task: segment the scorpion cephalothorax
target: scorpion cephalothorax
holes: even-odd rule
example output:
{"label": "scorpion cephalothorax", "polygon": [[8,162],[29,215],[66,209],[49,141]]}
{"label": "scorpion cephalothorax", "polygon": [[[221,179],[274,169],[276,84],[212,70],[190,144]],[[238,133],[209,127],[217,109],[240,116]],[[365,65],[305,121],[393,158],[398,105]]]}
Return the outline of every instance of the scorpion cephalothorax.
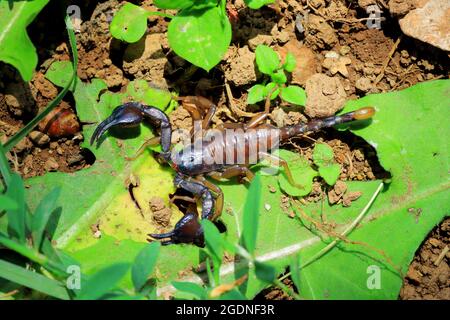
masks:
{"label": "scorpion cephalothorax", "polygon": [[[216,109],[215,105],[207,99],[199,96],[176,97],[190,113],[194,121],[198,121],[201,125],[202,135],[192,133],[192,143],[177,151],[171,150],[172,129],[167,115],[160,109],[133,102],[118,106],[108,118],[98,125],[91,139],[91,144],[98,140],[110,127],[130,127],[137,126],[145,119],[160,128],[160,137],[151,140],[143,146],[159,142],[163,151],[156,156],[160,161],[168,164],[177,171],[174,180],[175,186],[193,194],[195,201],[201,201],[201,219],[208,219],[214,221],[221,214],[223,206],[223,193],[218,187],[205,178],[206,176],[216,180],[227,179],[234,177],[245,177],[248,181],[254,177],[248,166],[264,159],[282,166],[290,183],[296,185],[287,163],[270,152],[279,147],[279,142],[304,133],[317,131],[323,128],[356,120],[363,120],[371,118],[375,111],[370,107],[363,108],[355,111],[322,119],[314,119],[309,122],[278,128],[261,122],[266,119],[269,113],[270,102],[267,98],[265,110],[254,117],[246,124],[223,124],[215,129],[214,134],[210,134],[213,130],[207,130]],[[192,243],[200,246],[204,245],[203,231],[197,213],[193,209],[188,211],[176,224],[172,232],[160,234],[149,234],[154,239],[169,239],[162,244],[187,243]]]}

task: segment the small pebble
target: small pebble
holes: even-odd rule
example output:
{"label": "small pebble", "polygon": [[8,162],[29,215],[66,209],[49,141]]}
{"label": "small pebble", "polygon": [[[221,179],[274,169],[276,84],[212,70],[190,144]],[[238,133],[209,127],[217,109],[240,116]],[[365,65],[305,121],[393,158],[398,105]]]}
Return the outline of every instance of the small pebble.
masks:
{"label": "small pebble", "polygon": [[41,132],[37,131],[32,131],[29,135],[30,140],[34,142],[35,144],[39,146],[43,146],[50,142],[50,137],[47,135]]}
{"label": "small pebble", "polygon": [[54,158],[50,157],[49,157],[46,162],[45,161],[44,168],[48,171],[56,171],[59,167],[59,165]]}
{"label": "small pebble", "polygon": [[271,207],[271,205],[266,203],[264,206],[264,207],[266,211],[270,211]]}

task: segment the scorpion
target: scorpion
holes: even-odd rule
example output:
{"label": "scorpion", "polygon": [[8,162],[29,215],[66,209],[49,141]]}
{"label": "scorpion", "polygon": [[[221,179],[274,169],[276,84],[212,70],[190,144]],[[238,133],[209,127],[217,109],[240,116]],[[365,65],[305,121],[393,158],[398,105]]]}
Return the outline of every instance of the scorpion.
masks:
{"label": "scorpion", "polygon": [[[365,107],[352,112],[309,121],[279,128],[263,122],[269,116],[270,99],[266,99],[265,110],[252,117],[248,123],[224,123],[213,129],[209,127],[217,106],[208,99],[200,96],[173,97],[180,102],[192,117],[193,121],[201,126],[200,134],[191,132],[191,143],[177,151],[171,145],[172,129],[168,116],[160,109],[137,102],[129,102],[116,107],[110,116],[97,126],[90,140],[91,146],[95,141],[98,147],[100,138],[112,127],[126,128],[139,126],[145,119],[153,126],[159,127],[160,135],[145,142],[140,151],[147,145],[160,144],[162,152],[156,153],[156,158],[159,162],[168,164],[175,170],[174,185],[193,195],[191,202],[198,203],[201,208],[201,219],[208,219],[213,222],[221,215],[224,202],[224,195],[220,188],[205,177],[220,181],[235,177],[251,181],[254,175],[248,166],[265,159],[274,164],[281,165],[288,180],[292,185],[300,187],[294,180],[292,174],[286,161],[270,153],[279,147],[279,143],[308,132],[315,132],[325,128],[353,121],[370,119],[376,111],[371,107]],[[160,240],[163,245],[186,243],[204,247],[204,232],[197,212],[191,206],[170,232],[158,234],[149,234],[149,241]],[[207,134],[215,129],[214,139]],[[210,161],[219,158],[227,158],[227,161]]]}

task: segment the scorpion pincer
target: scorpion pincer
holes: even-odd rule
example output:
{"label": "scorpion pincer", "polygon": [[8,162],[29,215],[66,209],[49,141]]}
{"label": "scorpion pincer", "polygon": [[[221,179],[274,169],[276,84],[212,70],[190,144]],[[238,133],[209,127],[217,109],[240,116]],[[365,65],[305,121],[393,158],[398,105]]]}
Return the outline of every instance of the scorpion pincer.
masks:
{"label": "scorpion pincer", "polygon": [[[98,125],[91,138],[91,144],[98,141],[102,135],[112,127],[124,128],[137,126],[146,119],[151,124],[159,127],[160,135],[157,139],[161,145],[162,152],[157,155],[158,160],[164,163],[168,163],[176,172],[174,179],[174,185],[192,194],[196,203],[200,200],[201,208],[201,219],[216,220],[221,214],[223,207],[223,194],[220,188],[205,178],[207,177],[217,180],[228,179],[234,177],[245,178],[250,181],[254,176],[248,167],[264,158],[272,163],[283,166],[286,176],[292,185],[296,185],[286,161],[270,153],[279,147],[279,143],[292,137],[340,124],[358,120],[370,119],[376,113],[373,107],[367,107],[340,115],[319,119],[314,119],[308,122],[278,128],[261,122],[269,115],[270,102],[267,98],[265,110],[255,116],[246,124],[223,124],[213,130],[208,128],[217,107],[206,98],[198,96],[187,96],[174,98],[182,102],[183,106],[189,111],[194,121],[201,124],[202,135],[192,134],[192,143],[177,151],[171,149],[172,128],[168,116],[160,109],[135,102],[130,102],[116,107],[110,116]],[[160,234],[148,234],[155,239],[167,239],[161,243],[165,245],[171,244],[189,243],[204,247],[204,234],[196,210],[191,208],[176,224],[171,232]],[[218,159],[226,159],[226,161],[211,161]],[[214,132],[212,140],[210,132]]]}

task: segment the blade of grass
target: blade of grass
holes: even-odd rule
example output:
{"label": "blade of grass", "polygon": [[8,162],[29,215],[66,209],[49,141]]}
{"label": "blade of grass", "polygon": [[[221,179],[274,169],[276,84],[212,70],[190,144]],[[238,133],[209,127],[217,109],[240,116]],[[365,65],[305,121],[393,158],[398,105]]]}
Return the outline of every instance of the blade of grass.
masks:
{"label": "blade of grass", "polygon": [[2,145],[0,143],[0,171],[1,175],[3,178],[3,182],[5,189],[6,189],[9,184],[11,180],[11,169],[10,169],[8,161],[6,157],[6,151]]}
{"label": "blade of grass", "polygon": [[253,255],[256,246],[257,234],[258,230],[259,212],[259,206],[261,194],[261,187],[260,176],[256,175],[251,184],[249,190],[248,194],[244,208],[243,219],[243,234],[242,232],[243,244],[244,246],[251,255]]}
{"label": "blade of grass", "polygon": [[28,270],[3,260],[0,260],[0,277],[10,281],[46,294],[55,298],[66,300],[71,299],[65,287],[61,283],[34,272]]}
{"label": "blade of grass", "polygon": [[45,228],[48,222],[51,215],[55,208],[56,202],[59,196],[60,192],[60,188],[55,188],[42,199],[35,211],[32,217],[31,230],[33,241],[34,246],[37,251],[40,248]]}
{"label": "blade of grass", "polygon": [[26,234],[27,230],[26,223],[26,215],[25,190],[22,178],[17,174],[12,174],[10,183],[7,190],[5,195],[9,197],[18,204],[17,209],[13,210],[8,210],[6,214],[8,219],[8,233],[10,237],[15,239],[21,243],[25,243],[26,239]]}
{"label": "blade of grass", "polygon": [[[46,116],[57,106],[69,90],[69,89],[75,81],[77,72],[78,59],[78,55],[75,36],[71,23],[70,17],[66,17],[66,23],[70,46],[72,51],[73,63],[73,73],[70,81],[66,87],[59,93],[55,99],[51,101],[44,111],[34,118],[27,124],[23,128],[4,144],[4,151],[9,151],[19,142],[32,131],[33,128]],[[3,175],[3,169],[2,172]]]}

